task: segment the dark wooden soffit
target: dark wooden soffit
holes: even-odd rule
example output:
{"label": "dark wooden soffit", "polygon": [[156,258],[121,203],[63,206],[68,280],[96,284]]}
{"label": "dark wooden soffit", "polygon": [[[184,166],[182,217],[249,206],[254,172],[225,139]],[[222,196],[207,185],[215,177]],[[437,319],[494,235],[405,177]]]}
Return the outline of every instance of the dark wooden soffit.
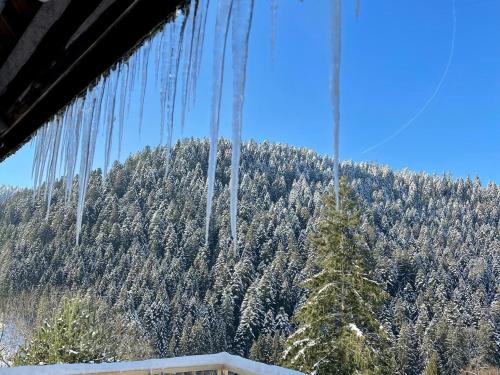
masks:
{"label": "dark wooden soffit", "polygon": [[88,86],[136,47],[164,22],[175,16],[176,9],[187,4],[187,0],[51,0],[43,4],[36,0],[7,0],[0,16],[0,162],[29,140],[34,132],[73,99],[84,92]]}
{"label": "dark wooden soffit", "polygon": [[16,0],[10,1],[0,0],[0,65],[3,63],[18,41],[40,7],[42,3],[37,0]]}

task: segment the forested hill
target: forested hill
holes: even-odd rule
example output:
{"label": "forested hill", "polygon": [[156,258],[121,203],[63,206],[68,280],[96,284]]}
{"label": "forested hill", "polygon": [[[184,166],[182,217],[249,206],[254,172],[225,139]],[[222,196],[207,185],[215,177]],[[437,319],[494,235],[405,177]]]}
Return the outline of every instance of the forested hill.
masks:
{"label": "forested hill", "polygon": [[[248,143],[243,150],[241,172],[238,255],[232,252],[229,219],[230,144],[224,140],[220,143],[215,195],[209,246],[205,246],[205,195],[208,143],[200,140],[178,142],[173,151],[169,173],[166,177],[165,149],[147,149],[114,166],[104,184],[100,170],[93,172],[89,185],[80,245],[75,246],[75,194],[69,207],[65,205],[62,181],[55,187],[49,219],[45,220],[46,206],[42,196],[34,201],[32,191],[21,191],[4,201],[0,200],[0,291],[5,296],[28,290],[78,289],[98,293],[111,305],[119,307],[137,319],[161,356],[228,351],[268,361],[276,361],[283,339],[293,329],[290,319],[304,295],[300,285],[314,270],[308,239],[331,179],[331,161],[311,151],[282,145]],[[362,231],[371,247],[379,275],[391,296],[382,316],[394,340],[397,373],[419,374],[433,353],[437,353],[444,374],[455,374],[471,360],[500,362],[500,187],[494,184],[482,187],[478,180],[459,180],[404,171],[395,173],[386,167],[346,162],[341,171],[359,197],[363,215]]]}
{"label": "forested hill", "polygon": [[14,193],[19,191],[20,189],[17,188],[4,185],[0,185],[0,201],[5,201],[3,200],[7,199],[13,195]]}

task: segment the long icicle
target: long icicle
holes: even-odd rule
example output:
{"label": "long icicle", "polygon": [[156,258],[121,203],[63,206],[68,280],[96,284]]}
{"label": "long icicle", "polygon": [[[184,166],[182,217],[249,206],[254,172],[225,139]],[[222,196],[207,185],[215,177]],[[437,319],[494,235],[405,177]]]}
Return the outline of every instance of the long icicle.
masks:
{"label": "long icicle", "polygon": [[195,35],[196,25],[196,20],[199,7],[198,0],[191,0],[188,15],[185,17],[191,19],[190,28],[190,38],[187,39],[189,43],[186,51],[186,55],[184,60],[183,73],[182,99],[181,108],[181,129],[183,132],[185,125],[185,120],[188,104],[189,86],[192,64],[193,51],[196,41]]}
{"label": "long icicle", "polygon": [[239,168],[241,149],[241,139],[245,93],[249,39],[253,16],[254,0],[239,0],[234,5],[234,14],[232,22],[233,91],[233,110],[232,133],[232,154],[230,188],[230,212],[231,230],[235,255],[237,252],[237,217],[238,197],[239,175]]}
{"label": "long icicle", "polygon": [[[64,202],[68,202],[66,197],[71,196],[71,190],[72,186],[69,185],[67,176],[72,155],[74,148],[73,142],[75,138],[72,133],[75,127],[74,120],[75,113],[77,108],[74,102],[72,105],[66,108],[65,113],[62,145],[63,156],[64,160],[61,166],[62,168],[62,173],[64,184],[65,198]],[[68,126],[68,124],[72,124],[74,126]]]}
{"label": "long icicle", "polygon": [[[171,62],[173,58],[173,53],[171,50],[171,42],[167,41],[167,36],[171,36],[174,31],[170,31],[171,28],[174,28],[175,24],[174,22],[173,25],[168,24],[163,29],[159,41],[158,52],[159,56],[158,61],[157,68],[160,84],[160,96],[159,94],[160,102],[160,144],[163,144],[164,133],[167,114],[167,94],[169,87],[169,78]],[[168,56],[165,51],[167,51],[167,45],[169,51]]]}
{"label": "long icicle", "polygon": [[177,95],[177,91],[179,71],[183,47],[184,36],[188,18],[187,16],[184,16],[182,23],[178,41],[177,42],[176,58],[175,63],[175,69],[172,86],[170,87],[169,94],[170,99],[169,102],[169,112],[170,116],[167,131],[167,138],[166,161],[166,174],[168,174],[170,163],[170,157],[173,137],[174,119],[176,103]]}
{"label": "long icicle", "polygon": [[48,171],[50,168],[50,160],[51,152],[53,148],[54,134],[54,130],[55,128],[54,123],[56,120],[55,118],[48,123],[46,131],[44,135],[45,140],[43,143],[43,148],[41,154],[43,157],[43,162],[39,177],[39,182],[40,180],[39,186],[42,187],[43,180],[45,183],[45,187],[44,195],[45,199],[47,195],[46,196],[47,191],[46,189],[48,182]]}
{"label": "long icicle", "polygon": [[166,28],[168,27],[168,24],[163,26],[163,27],[159,33],[159,37],[156,38],[157,44],[155,52],[155,79],[156,87],[161,80],[160,77],[160,73],[163,53],[164,51],[163,44],[163,40],[165,36],[166,32]]}
{"label": "long icicle", "polygon": [[233,0],[219,0],[217,9],[215,33],[213,60],[213,72],[212,101],[210,131],[210,145],[207,176],[207,197],[206,220],[206,243],[208,244],[210,221],[212,210],[216,168],[217,162],[217,151],[219,130],[220,112],[221,108],[224,74],[225,56],[231,15],[233,4]]}
{"label": "long icicle", "polygon": [[334,185],[336,204],[336,208],[340,209],[339,176],[339,154],[340,132],[340,80],[342,29],[342,0],[333,0],[332,5],[332,34],[331,38],[332,44],[332,60],[331,95],[334,125]]}
{"label": "long icicle", "polygon": [[201,63],[203,55],[203,50],[205,38],[205,34],[209,8],[210,0],[205,0],[205,9],[201,12],[201,16],[199,26],[197,33],[197,41],[196,43],[197,47],[196,49],[193,63],[194,67],[191,82],[191,105],[194,105],[196,103],[197,85],[198,78],[201,67]]}
{"label": "long icicle", "polygon": [[50,129],[50,122],[44,126],[44,127],[37,131],[36,136],[37,137],[35,153],[34,158],[34,163],[32,172],[32,176],[34,184],[33,191],[33,200],[37,197],[39,192],[39,188],[43,179],[43,173],[45,164],[47,160],[47,149],[46,145],[49,140],[48,133]]}
{"label": "long icicle", "polygon": [[115,122],[116,94],[118,86],[119,76],[114,77],[115,83],[110,75],[108,87],[110,91],[110,94],[107,99],[108,99],[106,107],[105,118],[105,135],[104,156],[103,179],[103,183],[105,183],[109,167],[111,155],[113,135],[114,124]]}
{"label": "long icicle", "polygon": [[31,142],[34,147],[34,152],[32,170],[33,192],[33,201],[36,197],[37,185],[38,177],[37,176],[39,172],[39,165],[41,161],[40,154],[41,144],[43,140],[42,133],[46,130],[46,125],[41,128],[36,132],[34,137]]}
{"label": "long icicle", "polygon": [[[50,131],[48,132],[49,140],[47,144],[47,158],[48,160],[47,169],[45,173],[45,188],[44,199],[48,201],[49,193],[51,196],[52,179],[51,181],[52,170],[54,170],[53,163],[58,161],[55,156],[58,133],[58,123],[60,118],[58,113],[51,122],[50,127]],[[47,213],[49,209],[50,205],[47,201]]]}
{"label": "long icicle", "polygon": [[59,154],[60,146],[62,135],[63,121],[62,117],[58,117],[53,121],[52,126],[54,129],[52,135],[54,138],[52,142],[52,149],[50,152],[50,161],[47,173],[47,200],[46,219],[47,221],[49,217],[52,197],[53,189],[56,177],[57,166],[59,159]]}
{"label": "long icicle", "polygon": [[[88,178],[90,160],[89,159],[92,147],[91,143],[92,137],[92,119],[94,112],[97,98],[95,96],[91,99],[91,103],[86,103],[84,111],[81,145],[80,165],[79,182],[79,191],[77,207],[76,238],[76,243],[78,246],[81,229],[83,216],[83,211],[85,200]],[[87,91],[87,95],[91,94]]]}
{"label": "long icicle", "polygon": [[130,74],[130,80],[128,90],[129,94],[128,96],[127,113],[130,114],[131,107],[131,103],[133,95],[132,95],[135,89],[136,80],[141,77],[140,72],[140,50],[136,50],[130,58],[131,65],[130,66],[131,73]]}
{"label": "long icicle", "polygon": [[74,177],[80,141],[81,126],[82,122],[84,106],[84,100],[80,98],[74,103],[74,110],[71,119],[75,119],[75,123],[70,122],[67,126],[67,137],[71,139],[67,139],[66,157],[65,182],[66,188],[65,193],[65,201],[67,205],[70,203],[73,186],[73,179]]}
{"label": "long icicle", "polygon": [[79,192],[77,210],[76,243],[78,245],[80,236],[83,218],[83,212],[89,179],[93,162],[97,137],[99,126],[103,92],[103,86],[102,84],[95,87],[92,91],[87,93],[91,98],[86,113],[87,117],[84,120],[84,127],[82,137],[81,157],[80,164],[79,187]]}
{"label": "long icicle", "polygon": [[[120,159],[122,146],[125,117],[127,102],[127,96],[130,95],[128,91],[129,81],[130,68],[127,62],[126,64],[121,65],[118,73],[120,78],[122,82],[120,94],[119,122],[118,137],[118,159]],[[125,76],[122,79],[122,73]]]}
{"label": "long icicle", "polygon": [[143,122],[144,108],[146,93],[148,78],[148,70],[150,54],[151,46],[151,42],[147,41],[143,46],[142,65],[142,75],[140,96],[139,109],[139,138],[141,137]]}

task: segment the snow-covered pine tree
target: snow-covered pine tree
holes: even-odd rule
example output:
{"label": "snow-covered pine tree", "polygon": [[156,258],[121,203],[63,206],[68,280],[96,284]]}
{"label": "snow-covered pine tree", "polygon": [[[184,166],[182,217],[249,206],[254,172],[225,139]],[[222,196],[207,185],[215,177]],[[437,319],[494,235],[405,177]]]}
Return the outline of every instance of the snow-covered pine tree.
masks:
{"label": "snow-covered pine tree", "polygon": [[304,372],[318,374],[371,374],[384,373],[386,369],[385,352],[386,338],[376,314],[384,300],[385,293],[381,285],[374,281],[366,263],[368,249],[358,232],[360,224],[359,212],[352,194],[348,189],[346,182],[342,180],[340,210],[336,210],[335,199],[332,195],[327,196],[317,232],[312,239],[316,258],[320,271],[304,283],[309,292],[308,300],[297,310],[295,319],[298,324],[297,330],[289,337],[284,355],[285,364]]}
{"label": "snow-covered pine tree", "polygon": [[423,375],[438,375],[440,374],[440,370],[439,359],[437,352],[433,352],[428,363],[427,364],[423,373]]}
{"label": "snow-covered pine tree", "polygon": [[16,366],[64,363],[112,362],[117,359],[118,349],[118,343],[115,336],[107,334],[105,325],[98,320],[94,305],[87,300],[79,298],[63,299],[58,310],[51,320],[45,322],[35,330],[32,339],[13,357],[13,362]]}
{"label": "snow-covered pine tree", "polygon": [[414,375],[419,375],[422,371],[420,364],[420,355],[415,334],[414,324],[405,321],[401,327],[397,340],[394,345],[395,365],[394,374]]}

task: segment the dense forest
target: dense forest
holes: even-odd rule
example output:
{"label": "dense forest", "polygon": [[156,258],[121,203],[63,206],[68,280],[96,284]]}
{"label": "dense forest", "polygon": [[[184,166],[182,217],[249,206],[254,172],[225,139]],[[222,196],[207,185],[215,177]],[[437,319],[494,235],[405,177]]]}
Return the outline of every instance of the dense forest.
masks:
{"label": "dense forest", "polygon": [[11,197],[15,192],[19,191],[19,189],[13,187],[2,185],[0,185],[0,201],[3,201]]}
{"label": "dense forest", "polygon": [[[155,356],[171,356],[226,351],[272,363],[279,363],[286,338],[293,332],[295,324],[291,317],[307,296],[303,281],[316,272],[310,237],[315,230],[324,197],[331,188],[331,160],[309,150],[268,143],[246,143],[242,153],[237,253],[232,245],[229,221],[229,189],[231,144],[222,140],[219,149],[214,206],[208,243],[204,242],[208,141],[184,140],[173,148],[167,175],[165,148],[147,149],[130,157],[123,164],[115,163],[105,182],[99,169],[90,178],[80,243],[75,245],[75,227],[76,187],[70,204],[65,204],[63,182],[56,183],[48,217],[43,191],[19,190],[0,195],[0,296],[4,302],[22,294],[42,295],[55,291],[92,293],[135,323],[151,344]],[[341,172],[356,195],[361,213],[361,232],[369,246],[377,280],[383,284],[389,296],[379,317],[392,344],[394,374],[421,374],[430,361],[435,361],[443,374],[456,374],[471,364],[500,365],[500,187],[492,183],[483,187],[478,179],[453,179],[449,176],[433,176],[406,171],[396,172],[384,166],[343,162]]]}

